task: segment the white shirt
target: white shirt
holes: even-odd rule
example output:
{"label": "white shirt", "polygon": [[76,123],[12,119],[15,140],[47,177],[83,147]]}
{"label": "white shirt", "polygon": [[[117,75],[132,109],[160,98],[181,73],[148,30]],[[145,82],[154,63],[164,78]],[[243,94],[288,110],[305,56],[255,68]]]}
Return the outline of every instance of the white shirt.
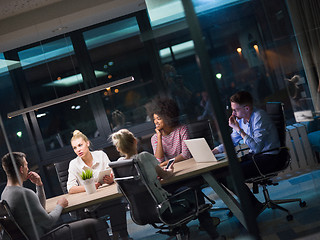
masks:
{"label": "white shirt", "polygon": [[93,164],[91,168],[87,165],[84,162],[79,156],[71,161],[69,165],[68,173],[67,190],[69,191],[71,187],[76,186],[83,185],[83,181],[80,176],[82,172],[86,170],[87,169],[92,169],[93,171],[93,176],[96,182],[98,180],[98,176],[100,171],[106,170],[106,169],[110,167],[108,165],[110,161],[107,155],[107,154],[100,150],[101,151],[97,151],[89,152],[92,154],[93,160]]}

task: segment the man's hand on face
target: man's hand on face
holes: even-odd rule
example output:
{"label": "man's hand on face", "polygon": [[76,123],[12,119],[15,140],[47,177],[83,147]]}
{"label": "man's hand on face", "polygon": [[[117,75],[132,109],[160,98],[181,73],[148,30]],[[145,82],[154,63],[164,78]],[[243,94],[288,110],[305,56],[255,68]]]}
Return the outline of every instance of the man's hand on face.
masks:
{"label": "man's hand on face", "polygon": [[232,115],[231,115],[229,119],[229,126],[231,127],[237,131],[241,130],[240,129],[239,124],[236,119],[236,116]]}
{"label": "man's hand on face", "polygon": [[42,186],[43,184],[41,180],[41,178],[38,173],[31,171],[30,171],[27,176],[27,180],[28,179],[34,184],[38,186]]}

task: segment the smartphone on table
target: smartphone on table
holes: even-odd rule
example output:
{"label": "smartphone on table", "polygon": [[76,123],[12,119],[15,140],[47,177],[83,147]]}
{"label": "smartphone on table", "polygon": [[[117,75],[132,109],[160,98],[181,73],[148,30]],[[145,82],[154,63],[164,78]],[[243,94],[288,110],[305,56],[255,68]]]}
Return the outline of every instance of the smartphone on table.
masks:
{"label": "smartphone on table", "polygon": [[167,164],[165,169],[168,169],[171,165],[171,163],[172,165],[175,160],[174,158],[173,158],[169,160]]}

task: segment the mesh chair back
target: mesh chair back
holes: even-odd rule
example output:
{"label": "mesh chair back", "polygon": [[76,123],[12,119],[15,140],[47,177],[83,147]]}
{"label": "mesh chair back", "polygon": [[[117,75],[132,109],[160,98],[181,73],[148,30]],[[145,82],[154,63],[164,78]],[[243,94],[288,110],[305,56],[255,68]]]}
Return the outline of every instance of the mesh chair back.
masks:
{"label": "mesh chair back", "polygon": [[15,220],[6,201],[4,200],[3,199],[0,203],[0,223],[3,228],[7,234],[12,238],[10,239],[19,240],[28,240],[28,238],[23,231],[19,226]]}
{"label": "mesh chair back", "polygon": [[134,222],[140,225],[155,223],[160,223],[157,207],[157,202],[150,193],[146,185],[142,175],[136,165],[133,159],[128,160],[121,160],[114,162],[109,163],[109,165],[113,170],[114,175],[117,183],[121,191],[124,195],[129,203],[131,216]]}
{"label": "mesh chair back", "polygon": [[67,188],[68,172],[69,164],[71,160],[61,161],[63,162],[54,163],[54,164],[56,171],[63,193],[68,193]]}
{"label": "mesh chair back", "polygon": [[213,148],[214,146],[214,136],[210,120],[201,120],[203,121],[193,122],[195,123],[190,123],[187,125],[190,139],[197,138],[205,138],[210,148]]}

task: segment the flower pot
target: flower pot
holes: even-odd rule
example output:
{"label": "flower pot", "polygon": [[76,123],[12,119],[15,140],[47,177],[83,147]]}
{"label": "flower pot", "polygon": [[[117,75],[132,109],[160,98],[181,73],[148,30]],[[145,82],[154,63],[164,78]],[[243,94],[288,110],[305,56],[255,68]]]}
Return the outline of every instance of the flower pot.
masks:
{"label": "flower pot", "polygon": [[95,181],[94,183],[94,178],[89,178],[91,179],[87,179],[83,181],[85,189],[87,193],[87,194],[91,194],[95,192],[96,192]]}

